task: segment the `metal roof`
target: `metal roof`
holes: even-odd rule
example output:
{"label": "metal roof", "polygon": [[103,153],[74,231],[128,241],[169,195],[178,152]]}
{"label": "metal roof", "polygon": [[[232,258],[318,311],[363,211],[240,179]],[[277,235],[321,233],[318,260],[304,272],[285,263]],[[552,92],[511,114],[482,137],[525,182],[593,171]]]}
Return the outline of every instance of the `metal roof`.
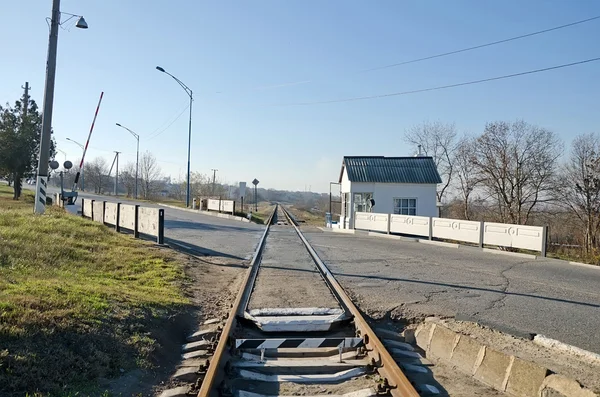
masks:
{"label": "metal roof", "polygon": [[345,156],[343,160],[342,169],[340,176],[340,183],[345,166],[348,176],[350,182],[402,183],[421,184],[437,184],[442,182],[432,157],[395,157],[373,156]]}

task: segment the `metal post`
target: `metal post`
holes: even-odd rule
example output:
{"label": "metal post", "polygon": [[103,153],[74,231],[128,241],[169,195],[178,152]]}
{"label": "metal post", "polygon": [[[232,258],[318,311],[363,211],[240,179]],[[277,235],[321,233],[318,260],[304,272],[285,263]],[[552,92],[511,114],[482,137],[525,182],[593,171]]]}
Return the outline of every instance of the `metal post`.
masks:
{"label": "metal post", "polygon": [[480,230],[479,243],[479,247],[482,248],[484,247],[484,238],[485,228],[485,224],[482,220],[480,223]]}
{"label": "metal post", "polygon": [[547,251],[548,233],[549,227],[544,225],[542,233],[542,238],[541,255],[542,257],[546,257],[547,255]]}
{"label": "metal post", "polygon": [[[61,201],[64,196],[64,185],[63,180],[64,182],[63,175],[63,171],[61,171],[60,174],[60,181],[61,187],[60,199]],[[59,205],[60,207],[60,204]]]}
{"label": "metal post", "polygon": [[139,135],[136,136],[137,142],[136,162],[135,187],[135,199],[138,199],[138,178],[139,158]]}
{"label": "metal post", "polygon": [[115,197],[118,196],[118,184],[119,166],[119,156],[120,152],[115,152],[116,154],[116,171],[115,178],[114,193]]}
{"label": "metal post", "polygon": [[41,133],[39,158],[36,181],[36,195],[34,205],[34,213],[41,214],[45,213],[47,183],[48,175],[48,164],[50,151],[51,131],[54,90],[55,82],[58,33],[60,21],[60,0],[53,0],[52,12],[50,28],[45,86],[43,110],[42,130]]}
{"label": "metal post", "polygon": [[216,172],[219,170],[217,169],[211,169],[213,172],[212,189],[211,195],[215,196],[214,195],[215,191],[215,186]]}
{"label": "metal post", "polygon": [[186,203],[186,207],[190,207],[190,155],[191,147],[192,125],[192,112],[193,94],[191,88],[189,93],[190,99],[190,103],[189,126],[188,149],[187,175],[187,184]]}
{"label": "metal post", "polygon": [[160,245],[164,244],[164,209],[159,209],[158,214],[158,221],[157,240],[157,244],[161,244]]}

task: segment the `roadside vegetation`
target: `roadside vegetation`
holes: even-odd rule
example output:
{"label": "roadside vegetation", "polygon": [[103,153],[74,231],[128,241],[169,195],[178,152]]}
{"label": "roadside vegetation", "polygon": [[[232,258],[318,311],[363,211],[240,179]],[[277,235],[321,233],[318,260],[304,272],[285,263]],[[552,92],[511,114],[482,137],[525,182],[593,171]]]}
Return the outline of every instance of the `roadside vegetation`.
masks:
{"label": "roadside vegetation", "polygon": [[49,206],[44,216],[32,215],[33,192],[23,191],[21,200],[15,202],[11,188],[0,184],[0,395],[64,395],[94,388],[98,379],[117,377],[135,368],[149,369],[155,365],[159,344],[166,322],[187,309],[189,303],[182,293],[181,284],[184,280],[183,266],[174,257],[150,244],[112,231],[99,224],[67,214],[61,209]]}
{"label": "roadside vegetation", "polygon": [[497,121],[487,123],[480,134],[460,134],[455,125],[441,122],[426,122],[406,130],[405,141],[423,154],[433,158],[442,179],[437,191],[437,200],[442,203],[441,216],[447,218],[541,226],[549,226],[548,242],[548,256],[600,265],[600,133],[586,133],[574,136],[568,148],[555,132],[520,120],[511,122]]}

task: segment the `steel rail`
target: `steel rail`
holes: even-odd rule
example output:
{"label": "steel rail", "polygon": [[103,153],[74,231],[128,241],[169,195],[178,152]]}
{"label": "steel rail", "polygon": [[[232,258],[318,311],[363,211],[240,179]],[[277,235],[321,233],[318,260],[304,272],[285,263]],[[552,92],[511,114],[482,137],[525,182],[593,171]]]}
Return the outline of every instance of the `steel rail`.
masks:
{"label": "steel rail", "polygon": [[290,220],[298,235],[305,245],[311,256],[330,285],[354,317],[354,323],[364,341],[367,348],[367,354],[374,360],[376,369],[381,376],[386,380],[390,388],[389,392],[394,397],[419,397],[419,394],[408,379],[371,328],[358,309],[309,243],[299,229],[296,222],[291,220],[292,218],[286,209],[282,206],[282,210]]}
{"label": "steel rail", "polygon": [[237,316],[240,308],[245,308],[253,286],[260,260],[261,253],[264,247],[271,223],[278,206],[276,205],[273,212],[269,217],[263,234],[256,249],[252,260],[231,310],[225,325],[223,329],[213,356],[210,360],[210,363],[197,396],[200,397],[209,397],[219,374],[224,368],[225,363],[223,359],[226,353],[229,337],[237,324]]}

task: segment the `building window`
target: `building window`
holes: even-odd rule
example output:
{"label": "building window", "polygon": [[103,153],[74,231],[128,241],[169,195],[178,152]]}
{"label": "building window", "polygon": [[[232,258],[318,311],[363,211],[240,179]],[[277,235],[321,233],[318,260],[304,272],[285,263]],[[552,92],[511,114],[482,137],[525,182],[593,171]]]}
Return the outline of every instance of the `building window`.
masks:
{"label": "building window", "polygon": [[373,198],[373,193],[354,193],[354,212],[371,212],[372,209],[370,200]]}
{"label": "building window", "polygon": [[409,215],[416,215],[416,207],[417,200],[414,198],[394,198],[394,214]]}

